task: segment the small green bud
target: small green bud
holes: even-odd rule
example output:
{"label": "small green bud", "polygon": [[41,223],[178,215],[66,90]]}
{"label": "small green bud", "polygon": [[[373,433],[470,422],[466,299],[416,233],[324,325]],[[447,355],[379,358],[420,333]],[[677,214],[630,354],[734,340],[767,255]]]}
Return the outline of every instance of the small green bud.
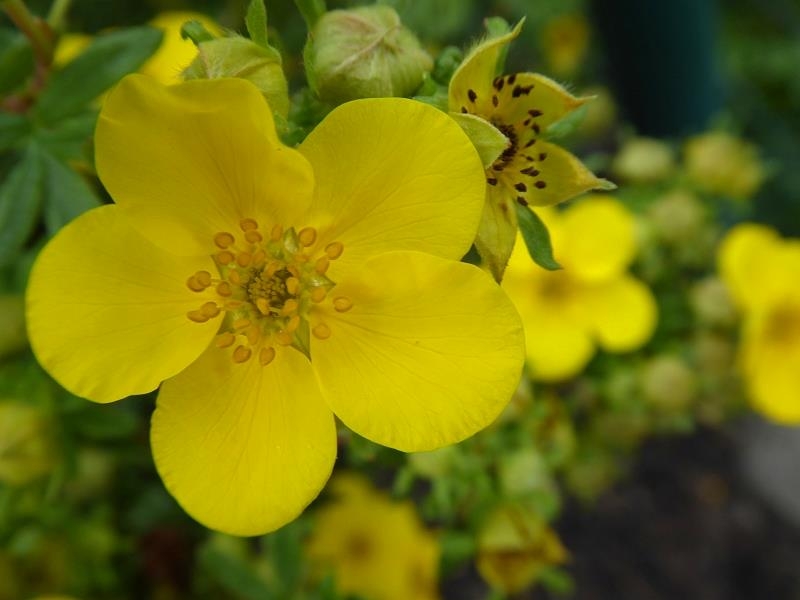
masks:
{"label": "small green bud", "polygon": [[688,407],[695,396],[697,382],[694,374],[683,360],[675,356],[663,355],[654,358],[643,368],[641,375],[641,387],[645,400],[660,411],[672,413],[680,411]]}
{"label": "small green bud", "polygon": [[261,90],[276,117],[279,127],[283,125],[287,117],[289,108],[288,85],[282,67],[281,55],[274,48],[261,46],[245,38],[236,36],[203,41],[198,44],[198,56],[183,73],[184,79],[212,79],[228,77],[235,77],[248,80]]}
{"label": "small green bud", "polygon": [[694,194],[681,190],[675,190],[660,197],[651,205],[648,215],[653,227],[654,232],[658,238],[667,244],[671,245],[690,244],[695,243],[698,236],[705,227],[707,222],[707,215],[703,206]]}
{"label": "small green bud", "polygon": [[736,322],[736,310],[727,288],[719,277],[709,276],[696,283],[690,291],[690,304],[698,320],[702,324],[714,327],[730,327]]}
{"label": "small green bud", "polygon": [[501,457],[498,467],[500,488],[507,497],[518,498],[531,494],[542,493],[553,495],[557,495],[557,489],[547,465],[542,456],[535,449],[522,449],[506,456]]}
{"label": "small green bud", "polygon": [[654,183],[665,179],[671,175],[675,168],[675,163],[673,151],[667,144],[656,139],[640,137],[631,139],[625,143],[613,161],[612,170],[617,177],[633,183]]}
{"label": "small green bud", "polygon": [[304,53],[308,82],[316,94],[325,102],[340,103],[359,98],[372,97],[409,96],[422,84],[424,74],[430,72],[433,66],[432,58],[423,50],[414,34],[403,26],[397,13],[390,7],[382,4],[328,12],[319,19],[310,34]]}

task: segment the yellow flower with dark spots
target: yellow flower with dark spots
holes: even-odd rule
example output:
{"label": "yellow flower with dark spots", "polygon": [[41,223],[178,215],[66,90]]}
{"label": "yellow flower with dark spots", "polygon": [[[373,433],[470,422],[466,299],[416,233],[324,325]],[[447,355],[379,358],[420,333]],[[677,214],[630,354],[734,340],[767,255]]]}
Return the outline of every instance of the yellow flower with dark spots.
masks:
{"label": "yellow flower with dark spots", "polygon": [[336,455],[335,413],[350,428],[373,441],[405,451],[429,450],[464,439],[492,422],[514,393],[524,355],[520,318],[501,289],[481,269],[457,261],[468,250],[483,206],[482,167],[472,144],[453,120],[430,106],[407,99],[364,99],[335,108],[296,150],[285,146],[277,138],[270,109],[256,86],[239,79],[197,80],[165,88],[145,76],[124,78],[104,102],[96,132],[96,169],[115,203],[89,211],[62,229],[41,252],[32,270],[27,295],[27,321],[32,348],[41,364],[69,391],[97,402],[108,402],[161,387],[150,435],[156,466],[170,492],[191,515],[209,527],[233,534],[258,534],[280,527],[300,513],[328,480]]}
{"label": "yellow flower with dark spots", "polygon": [[546,139],[547,128],[587,102],[592,98],[577,98],[560,85],[542,75],[527,72],[495,77],[498,60],[505,47],[518,35],[522,25],[521,21],[512,31],[502,36],[488,39],[475,47],[466,57],[450,81],[448,103],[450,112],[462,124],[465,119],[461,115],[469,115],[491,125],[506,137],[505,148],[486,164],[486,204],[475,242],[476,247],[496,279],[500,279],[513,249],[517,226],[515,203],[525,206],[545,206],[559,203],[592,189],[609,189],[614,187],[610,182],[596,177],[572,154]]}

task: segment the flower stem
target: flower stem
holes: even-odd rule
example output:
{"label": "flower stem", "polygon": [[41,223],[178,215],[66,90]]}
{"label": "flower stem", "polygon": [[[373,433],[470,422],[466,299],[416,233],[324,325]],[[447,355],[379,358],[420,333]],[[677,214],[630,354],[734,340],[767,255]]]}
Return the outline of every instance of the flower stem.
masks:
{"label": "flower stem", "polygon": [[0,0],[0,7],[9,17],[16,26],[29,40],[38,64],[45,67],[49,66],[52,62],[54,50],[54,38],[53,31],[46,22],[31,13],[28,8],[22,0]]}

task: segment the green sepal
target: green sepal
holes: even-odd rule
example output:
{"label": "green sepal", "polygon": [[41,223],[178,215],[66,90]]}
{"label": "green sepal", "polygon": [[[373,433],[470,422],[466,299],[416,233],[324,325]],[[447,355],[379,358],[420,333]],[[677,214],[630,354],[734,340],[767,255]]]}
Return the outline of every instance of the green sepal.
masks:
{"label": "green sepal", "polygon": [[[501,37],[509,33],[512,29],[509,23],[503,18],[498,15],[493,17],[489,17],[484,20],[484,24],[489,39]],[[505,64],[508,51],[508,45],[504,45],[500,50],[498,56],[495,69],[495,75],[502,75],[505,71]]]}
{"label": "green sepal", "polygon": [[263,0],[251,0],[246,11],[245,22],[249,36],[252,41],[265,48],[269,47],[267,29],[268,23],[266,7]]}
{"label": "green sepal", "polygon": [[485,169],[491,166],[497,159],[511,144],[510,140],[498,129],[486,120],[476,115],[465,113],[450,112],[451,116],[468,136],[478,152]]}
{"label": "green sepal", "polygon": [[19,87],[33,74],[34,66],[33,51],[25,36],[15,30],[5,29],[0,29],[0,94],[12,91]]}
{"label": "green sepal", "polygon": [[35,145],[30,144],[26,149],[21,159],[13,168],[0,187],[0,265],[6,265],[13,262],[31,235],[37,223],[37,218],[42,204],[43,188],[43,180],[42,167],[38,150]]}
{"label": "green sepal", "polygon": [[49,153],[41,149],[40,156],[42,168],[43,188],[44,192],[42,205],[45,227],[49,235],[54,235],[65,225],[81,214],[100,205],[100,202],[86,181],[72,169]]}
{"label": "green sepal", "polygon": [[475,247],[480,255],[483,267],[487,268],[497,282],[501,281],[512,252],[516,238],[517,226],[517,218],[516,213],[512,205],[515,204],[514,197],[498,186],[491,186],[487,184],[486,200],[474,243]]}
{"label": "green sepal", "polygon": [[36,115],[43,123],[52,124],[78,113],[125,75],[138,69],[155,51],[161,43],[163,35],[159,30],[149,27],[135,27],[117,31],[96,37],[82,53],[62,69],[54,72],[40,96],[36,106]]}
{"label": "green sepal", "polygon": [[515,204],[520,231],[530,256],[537,265],[548,270],[558,270],[563,267],[555,260],[549,232],[546,226],[536,213],[528,207]]}
{"label": "green sepal", "polygon": [[201,43],[215,39],[214,35],[210,33],[202,23],[196,20],[188,20],[181,27],[180,34],[182,39],[186,40],[190,40],[197,46]]}
{"label": "green sepal", "polygon": [[545,130],[544,134],[547,139],[553,140],[566,137],[572,134],[582,123],[588,111],[588,103],[584,103],[557,121],[549,125]]}

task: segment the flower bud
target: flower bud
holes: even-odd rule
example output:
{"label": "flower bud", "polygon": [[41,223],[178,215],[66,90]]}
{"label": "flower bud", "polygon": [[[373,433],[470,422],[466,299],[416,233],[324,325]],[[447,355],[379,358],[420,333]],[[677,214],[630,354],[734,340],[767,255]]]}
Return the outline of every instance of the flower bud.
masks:
{"label": "flower bud", "polygon": [[236,77],[248,80],[262,92],[274,114],[281,120],[285,120],[289,109],[288,86],[282,67],[281,55],[274,48],[261,46],[243,37],[234,36],[203,41],[198,46],[198,55],[183,73],[184,79],[211,79],[229,77]]}
{"label": "flower bud", "polygon": [[670,176],[675,167],[675,163],[672,150],[667,144],[655,139],[641,137],[643,138],[633,138],[625,143],[613,161],[612,170],[620,178],[633,183],[652,183],[660,181]]}
{"label": "flower bud", "polygon": [[683,360],[675,356],[662,355],[654,358],[645,366],[641,374],[641,387],[645,400],[654,407],[665,412],[677,412],[686,408],[694,399],[696,388],[696,379],[694,374]]}
{"label": "flower bud", "polygon": [[736,199],[747,199],[755,193],[765,177],[765,171],[758,157],[755,147],[725,132],[710,132],[688,140],[685,151],[685,159],[688,175],[699,189],[714,194],[718,194]]}
{"label": "flower bud", "polygon": [[718,277],[710,276],[697,282],[690,291],[690,304],[698,320],[702,324],[714,327],[723,327],[732,326],[736,321],[736,311],[731,297],[725,284]]}
{"label": "flower bud", "polygon": [[339,103],[358,98],[371,97],[408,96],[421,84],[424,74],[431,71],[433,64],[431,57],[423,50],[414,34],[403,26],[396,12],[388,6],[377,5],[328,12],[319,19],[311,32],[304,53],[309,84],[321,99],[327,102]]}
{"label": "flower bud", "polygon": [[692,193],[681,190],[675,190],[658,198],[651,206],[648,214],[655,233],[659,239],[670,245],[690,244],[695,242],[701,229],[706,225],[706,213],[701,203]]}

